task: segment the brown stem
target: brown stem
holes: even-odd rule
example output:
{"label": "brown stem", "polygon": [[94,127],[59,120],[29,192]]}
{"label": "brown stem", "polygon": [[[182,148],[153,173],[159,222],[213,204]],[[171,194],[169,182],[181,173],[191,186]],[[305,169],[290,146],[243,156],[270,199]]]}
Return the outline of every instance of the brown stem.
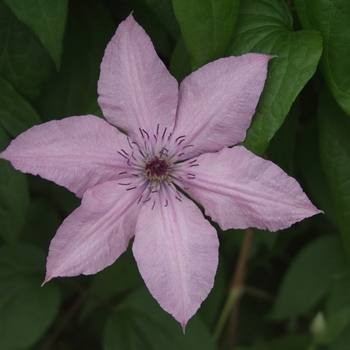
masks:
{"label": "brown stem", "polygon": [[248,228],[245,233],[243,244],[241,248],[239,257],[234,276],[233,281],[230,288],[232,293],[237,295],[236,300],[232,308],[231,315],[231,330],[229,333],[229,337],[228,342],[231,348],[236,347],[237,339],[237,333],[239,317],[239,303],[244,287],[244,283],[243,283],[245,275],[248,260],[254,236],[254,231],[250,228]]}

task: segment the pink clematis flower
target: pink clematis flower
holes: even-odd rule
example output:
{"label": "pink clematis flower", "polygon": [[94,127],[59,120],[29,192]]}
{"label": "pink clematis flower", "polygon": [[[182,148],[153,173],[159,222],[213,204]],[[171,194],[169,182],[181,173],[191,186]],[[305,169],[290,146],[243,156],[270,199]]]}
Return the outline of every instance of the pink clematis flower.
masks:
{"label": "pink clematis flower", "polygon": [[[148,288],[160,305],[185,327],[213,286],[218,260],[218,240],[216,231],[204,217],[199,208],[183,192],[189,194],[222,229],[255,227],[274,231],[289,227],[294,223],[319,212],[311,203],[296,181],[271,162],[256,156],[241,146],[227,148],[244,140],[266,79],[268,62],[271,56],[250,53],[239,57],[223,58],[207,64],[184,79],[179,87],[157,55],[149,37],[130,15],[119,27],[107,47],[101,66],[101,75],[98,83],[99,103],[107,121],[91,115],[70,117],[59,121],[52,121],[33,127],[16,138],[0,156],[10,161],[16,169],[43,177],[67,188],[83,199],[81,206],[65,219],[51,243],[47,263],[46,282],[55,277],[95,273],[114,263],[128,246],[130,239],[134,237],[133,252],[141,274]],[[120,132],[115,126],[124,130],[127,135]]]}

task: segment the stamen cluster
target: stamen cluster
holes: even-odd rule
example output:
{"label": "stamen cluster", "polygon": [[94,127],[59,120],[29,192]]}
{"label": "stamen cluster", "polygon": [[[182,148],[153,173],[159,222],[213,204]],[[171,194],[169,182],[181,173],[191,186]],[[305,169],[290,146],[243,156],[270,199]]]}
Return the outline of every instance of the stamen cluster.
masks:
{"label": "stamen cluster", "polygon": [[[152,135],[144,129],[139,128],[142,139],[142,144],[128,140],[130,148],[129,152],[122,149],[118,153],[125,158],[127,163],[130,168],[130,172],[124,171],[118,175],[129,175],[130,182],[118,184],[128,186],[125,190],[133,190],[141,187],[141,193],[138,202],[146,203],[152,199],[154,203],[153,208],[157,197],[153,196],[153,194],[161,192],[164,200],[164,206],[168,206],[168,199],[170,194],[181,202],[182,195],[174,184],[185,190],[189,188],[182,185],[181,180],[185,178],[191,180],[195,179],[195,175],[189,171],[191,167],[198,166],[197,159],[192,159],[188,161],[179,161],[179,159],[185,155],[184,151],[187,147],[191,147],[194,145],[185,145],[185,134],[174,139],[173,140],[172,133],[167,134],[167,127],[160,135],[158,124],[156,132]],[[135,176],[135,180],[131,179]]]}

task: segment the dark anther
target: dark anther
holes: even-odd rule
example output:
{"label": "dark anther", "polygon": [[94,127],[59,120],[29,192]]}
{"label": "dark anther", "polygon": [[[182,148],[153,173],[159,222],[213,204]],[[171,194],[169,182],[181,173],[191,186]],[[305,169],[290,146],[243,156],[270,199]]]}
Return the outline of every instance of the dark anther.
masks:
{"label": "dark anther", "polygon": [[165,127],[162,137],[164,139],[167,129],[167,127]]}
{"label": "dark anther", "polygon": [[134,160],[136,160],[135,155],[134,157],[134,153],[133,151],[131,155]]}
{"label": "dark anther", "polygon": [[191,164],[192,164],[196,162],[198,160],[196,159],[193,160],[188,163]]}
{"label": "dark anther", "polygon": [[129,139],[129,137],[127,137],[127,140],[131,149],[133,149],[132,145]]}
{"label": "dark anther", "polygon": [[150,198],[149,198],[145,200],[144,199],[143,203],[146,203],[152,199]]}
{"label": "dark anther", "polygon": [[193,146],[195,145],[190,144],[192,145],[187,145],[182,148],[194,147]]}
{"label": "dark anther", "polygon": [[127,191],[132,190],[136,188],[136,186],[126,189]]}
{"label": "dark anther", "polygon": [[125,170],[124,172],[121,172],[117,175],[122,175],[127,173]]}
{"label": "dark anther", "polygon": [[131,184],[132,183],[118,183],[119,185],[123,185],[127,186]]}
{"label": "dark anther", "polygon": [[142,130],[147,136],[149,139],[149,134],[143,129]]}
{"label": "dark anther", "polygon": [[142,199],[143,196],[141,195],[137,203],[138,205]]}
{"label": "dark anther", "polygon": [[152,210],[153,210],[155,206],[155,202],[154,200],[152,207],[151,211]]}
{"label": "dark anther", "polygon": [[121,149],[121,150],[125,155],[129,155],[128,154],[125,150]]}
{"label": "dark anther", "polygon": [[175,141],[177,141],[182,138],[185,138],[185,135],[183,135],[178,137],[177,137]]}
{"label": "dark anther", "polygon": [[163,206],[167,207],[168,205],[168,200],[166,200],[166,204]]}
{"label": "dark anther", "polygon": [[118,153],[126,159],[127,159],[127,157],[119,151],[116,152]]}
{"label": "dark anther", "polygon": [[158,136],[159,130],[159,124],[158,122],[157,127],[156,133]]}

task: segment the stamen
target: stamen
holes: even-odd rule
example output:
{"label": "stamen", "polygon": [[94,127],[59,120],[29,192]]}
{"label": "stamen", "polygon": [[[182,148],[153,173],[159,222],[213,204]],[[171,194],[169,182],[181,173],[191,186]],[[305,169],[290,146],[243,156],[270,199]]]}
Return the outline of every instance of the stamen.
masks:
{"label": "stamen", "polygon": [[132,183],[118,183],[119,185],[128,186]]}
{"label": "stamen", "polygon": [[127,140],[131,149],[133,149],[132,145],[130,141],[129,137],[127,137]]}
{"label": "stamen", "polygon": [[185,135],[184,135],[177,137],[175,141],[177,142],[179,139],[184,138],[185,138]]}
{"label": "stamen", "polygon": [[162,139],[164,139],[167,129],[167,127],[165,127],[162,137]]}
{"label": "stamen", "polygon": [[128,190],[126,191],[132,190],[138,187],[136,186],[133,187],[125,189]]}
{"label": "stamen", "polygon": [[126,174],[128,173],[125,171],[123,172],[121,172],[117,175],[121,175]]}
{"label": "stamen", "polygon": [[155,202],[154,200],[151,210],[153,210],[155,206]]}
{"label": "stamen", "polygon": [[126,156],[119,151],[116,152],[118,153],[126,159],[128,159]]}
{"label": "stamen", "polygon": [[149,134],[143,129],[142,130],[147,136],[147,138],[149,138]]}

